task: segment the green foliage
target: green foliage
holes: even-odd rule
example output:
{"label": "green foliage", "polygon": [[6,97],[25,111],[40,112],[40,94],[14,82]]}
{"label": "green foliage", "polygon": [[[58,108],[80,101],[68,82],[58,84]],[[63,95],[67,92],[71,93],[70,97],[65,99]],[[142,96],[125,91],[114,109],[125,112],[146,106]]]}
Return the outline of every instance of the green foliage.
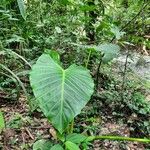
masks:
{"label": "green foliage", "polygon": [[121,38],[125,33],[126,32],[121,32],[119,28],[117,27],[115,27],[111,29],[111,31],[115,36],[117,40],[121,39]]}
{"label": "green foliage", "polygon": [[[53,145],[50,141],[42,139],[37,141],[33,144],[33,150],[50,150],[50,147]],[[59,150],[59,149],[58,148],[58,150]]]}
{"label": "green foliage", "polygon": [[86,50],[91,51],[89,52],[91,56],[92,54],[97,53],[98,56],[98,54],[100,55],[104,55],[102,59],[102,62],[105,64],[109,63],[111,61],[118,56],[119,52],[120,52],[120,48],[117,44],[105,43],[103,44],[101,44],[97,46],[93,45],[87,45],[73,44],[74,45],[75,45]]}
{"label": "green foliage", "polygon": [[[121,86],[116,80],[116,83],[112,83],[108,85],[108,89],[103,92],[103,94],[99,97],[102,97],[106,99],[106,103],[112,107],[111,109],[115,109],[114,110],[120,106],[120,104],[122,108],[125,107],[127,107],[130,111],[135,113],[137,114],[146,115],[150,114],[150,105],[148,101],[146,101],[146,99],[143,93],[135,91],[134,91],[134,89],[139,86],[140,83],[133,83],[135,82],[129,83],[132,85],[127,85],[126,88],[126,90],[122,92],[123,91],[116,91],[115,87],[114,89],[115,84],[117,84],[117,86]],[[133,89],[133,91],[132,92],[131,88]],[[130,87],[128,86],[132,86]],[[135,86],[136,84],[136,87]]]}
{"label": "green foliage", "polygon": [[131,97],[131,98],[130,102],[129,100],[127,104],[129,108],[135,112],[139,113],[140,114],[147,115],[145,114],[150,114],[150,105],[146,100],[144,95],[139,92],[137,92],[133,93],[133,95]]}
{"label": "green foliage", "polygon": [[7,128],[11,128],[18,129],[22,127],[24,122],[22,116],[20,114],[16,114],[12,117],[14,118],[12,118],[7,122],[6,126]]}
{"label": "green foliage", "polygon": [[[94,85],[89,73],[87,69],[75,65],[71,65],[70,67],[65,70],[57,63],[59,57],[54,57],[58,55],[49,50],[46,54],[41,55],[34,66],[32,68],[30,75],[30,80],[33,91],[39,103],[40,108],[48,119],[58,131],[58,136],[61,141],[65,144],[65,150],[80,150],[79,146],[86,148],[88,147],[89,142],[98,139],[122,140],[133,141],[146,142],[150,142],[149,139],[140,139],[124,137],[116,136],[93,136],[87,137],[80,134],[72,133],[74,134],[69,134],[64,138],[64,132],[69,131],[69,123],[73,120],[76,115],[80,113],[81,110],[86,104],[90,98],[91,94],[93,93],[93,89]],[[53,146],[48,148],[55,149],[64,149],[59,143]],[[78,75],[81,78],[77,78]]]}
{"label": "green foliage", "polygon": [[45,51],[43,51],[51,57],[51,58],[59,64],[60,62],[60,56],[56,51],[52,50],[45,49]]}
{"label": "green foliage", "polygon": [[[134,45],[138,47],[146,46],[147,52],[150,47],[150,43],[145,36],[149,34],[149,9],[148,0],[144,1],[138,0],[130,0],[126,1],[118,0],[115,1],[111,0],[75,0],[77,1],[69,0],[54,1],[38,0],[1,0],[0,7],[0,56],[1,62],[0,67],[1,71],[0,84],[0,90],[9,92],[4,99],[18,99],[20,94],[22,94],[21,87],[25,93],[29,93],[34,105],[39,105],[44,113],[53,124],[60,132],[69,131],[70,123],[76,115],[80,113],[82,109],[88,101],[93,91],[93,83],[88,71],[84,68],[72,64],[76,63],[77,65],[85,64],[86,68],[90,69],[91,73],[95,79],[96,70],[101,59],[102,61],[99,80],[100,87],[94,91],[102,92],[100,102],[102,105],[106,103],[109,108],[117,113],[122,113],[127,109],[128,115],[135,114],[143,118],[132,122],[133,126],[138,126],[145,137],[149,134],[149,125],[148,118],[150,110],[149,105],[142,93],[137,92],[137,87],[134,86],[122,88],[122,83],[118,83],[111,79],[107,82],[107,76],[113,72],[107,72],[106,76],[101,70],[118,55],[120,49],[117,45],[125,45],[130,42],[130,46]],[[53,149],[63,149],[65,146],[65,138],[67,138],[67,149],[73,149],[79,147],[82,149],[88,149],[88,143],[84,142],[85,136],[78,134],[70,134],[65,137],[62,133],[60,136],[61,144],[55,145]],[[8,123],[8,127],[19,128],[22,126],[22,117],[15,117]],[[38,102],[34,99],[29,85],[28,74],[31,66],[35,63],[38,58],[37,64],[34,65],[33,70],[31,74],[33,83],[33,91]],[[94,104],[92,99],[93,110],[88,111],[94,118],[95,113],[99,115],[101,110],[97,101]],[[87,130],[92,132],[98,128],[87,126]],[[77,79],[69,81],[72,77]],[[78,43],[76,48],[73,43]],[[43,147],[46,142],[41,142]],[[51,73],[56,73],[55,77]],[[60,102],[65,102],[62,106]],[[65,70],[61,66],[65,68],[70,67]],[[85,50],[81,50],[82,46]],[[86,120],[90,120],[87,116]],[[63,144],[63,148],[59,145]],[[105,102],[101,101],[103,98]],[[56,53],[59,52],[60,56]],[[65,94],[66,97],[62,98]],[[133,50],[135,47],[131,47]],[[71,88],[66,88],[68,86]]]}
{"label": "green foliage", "polygon": [[[11,78],[15,79],[14,78],[16,79],[23,90],[26,96],[27,96],[27,93],[25,88],[23,84],[16,74],[10,70],[10,69],[6,67],[2,64],[0,64],[0,67],[10,73],[12,76]],[[9,76],[9,75],[8,74],[8,76]]]}
{"label": "green foliage", "polygon": [[32,88],[36,98],[39,102],[39,106],[40,106],[45,115],[54,126],[60,133],[63,133],[66,128],[70,122],[74,119],[75,116],[77,116],[89,100],[93,92],[94,85],[88,70],[85,69],[85,68],[74,65],[72,65],[68,68],[65,70],[54,61],[49,55],[45,54],[43,54],[38,60],[36,64],[34,65],[30,74],[30,79]]}

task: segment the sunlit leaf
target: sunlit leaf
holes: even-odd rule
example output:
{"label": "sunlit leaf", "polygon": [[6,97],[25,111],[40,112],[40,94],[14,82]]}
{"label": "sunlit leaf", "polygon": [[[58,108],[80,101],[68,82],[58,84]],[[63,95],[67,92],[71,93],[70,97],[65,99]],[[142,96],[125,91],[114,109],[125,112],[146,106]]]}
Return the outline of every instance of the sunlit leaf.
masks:
{"label": "sunlit leaf", "polygon": [[57,33],[61,33],[62,32],[61,28],[56,26],[55,29]]}
{"label": "sunlit leaf", "polygon": [[69,68],[65,70],[55,61],[47,54],[43,54],[37,61],[35,65],[34,65],[30,74],[30,80],[33,91],[36,98],[39,102],[39,105],[41,109],[49,120],[57,130],[61,133],[65,130],[68,125],[73,119],[73,118],[79,114],[89,100],[93,92],[94,84],[92,79],[88,70],[82,67],[77,66],[73,64]]}
{"label": "sunlit leaf", "polygon": [[121,37],[126,33],[121,31],[120,30],[118,27],[115,27],[111,29],[111,32],[115,35],[116,39],[119,39],[117,40],[121,39]]}

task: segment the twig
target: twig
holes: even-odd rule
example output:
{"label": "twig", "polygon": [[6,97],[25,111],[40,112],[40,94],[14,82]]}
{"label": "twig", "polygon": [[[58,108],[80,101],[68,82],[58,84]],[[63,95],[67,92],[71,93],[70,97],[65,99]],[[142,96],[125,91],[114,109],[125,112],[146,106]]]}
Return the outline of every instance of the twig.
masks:
{"label": "twig", "polygon": [[51,127],[29,127],[32,129],[49,129]]}
{"label": "twig", "polygon": [[22,129],[21,134],[23,143],[25,143],[25,139],[24,134]]}
{"label": "twig", "polygon": [[28,128],[25,127],[25,129],[28,134],[31,138],[33,141],[34,139],[34,138],[32,134],[31,133]]}

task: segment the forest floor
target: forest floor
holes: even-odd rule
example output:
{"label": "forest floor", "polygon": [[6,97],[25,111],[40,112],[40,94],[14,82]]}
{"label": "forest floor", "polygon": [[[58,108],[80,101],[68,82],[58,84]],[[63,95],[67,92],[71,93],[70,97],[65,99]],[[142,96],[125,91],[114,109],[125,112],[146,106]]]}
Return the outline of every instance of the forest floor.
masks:
{"label": "forest floor", "polygon": [[[29,107],[26,103],[27,101],[25,97],[21,96],[18,103],[12,104],[1,104],[1,108],[0,108],[4,113],[5,120],[6,124],[6,128],[0,136],[0,146],[2,146],[1,150],[27,150],[31,149],[33,143],[37,140],[41,138],[53,140],[57,139],[56,138],[56,133],[53,127],[48,123],[47,119],[42,116],[41,113],[37,112],[32,113],[32,116],[29,112]],[[130,130],[127,124],[119,123],[116,120],[113,115],[107,113],[103,113],[103,114],[100,118],[96,117],[96,121],[92,121],[92,125],[88,125],[88,121],[84,119],[86,121],[84,122],[76,122],[78,123],[80,127],[84,127],[83,135],[84,134],[88,134],[86,129],[94,127],[99,128],[99,135],[113,135],[130,136]],[[110,141],[106,140],[104,141],[95,141],[92,146],[91,149],[96,150],[145,150],[145,146],[149,146],[148,145],[140,143],[134,142],[124,142]],[[85,109],[91,108],[87,106]],[[90,133],[91,134],[93,134],[92,129]],[[78,117],[77,120],[75,121],[78,121]]]}

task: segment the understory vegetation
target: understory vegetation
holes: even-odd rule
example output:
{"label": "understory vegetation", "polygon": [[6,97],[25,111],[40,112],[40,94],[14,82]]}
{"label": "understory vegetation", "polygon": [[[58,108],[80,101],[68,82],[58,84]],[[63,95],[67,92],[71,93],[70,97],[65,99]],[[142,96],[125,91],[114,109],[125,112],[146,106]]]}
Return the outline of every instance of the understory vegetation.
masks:
{"label": "understory vegetation", "polygon": [[0,3],[0,150],[104,150],[150,150],[150,39],[150,0],[1,0]]}

